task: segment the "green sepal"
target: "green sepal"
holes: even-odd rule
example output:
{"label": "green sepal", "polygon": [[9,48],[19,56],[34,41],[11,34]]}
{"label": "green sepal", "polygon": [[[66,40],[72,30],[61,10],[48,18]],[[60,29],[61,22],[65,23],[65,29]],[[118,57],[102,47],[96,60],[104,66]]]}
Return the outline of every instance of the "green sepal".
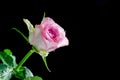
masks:
{"label": "green sepal", "polygon": [[18,29],[16,28],[11,28],[20,34],[27,42],[28,44],[29,42],[29,41],[27,37]]}
{"label": "green sepal", "polygon": [[46,16],[46,13],[44,11],[43,18],[47,17]]}
{"label": "green sepal", "polygon": [[23,19],[23,20],[27,27],[29,31],[29,32],[33,32],[35,30],[34,27],[28,19]]}
{"label": "green sepal", "polygon": [[44,62],[45,66],[50,73],[51,71],[48,66],[47,64],[46,57],[41,56],[43,57],[42,58]]}

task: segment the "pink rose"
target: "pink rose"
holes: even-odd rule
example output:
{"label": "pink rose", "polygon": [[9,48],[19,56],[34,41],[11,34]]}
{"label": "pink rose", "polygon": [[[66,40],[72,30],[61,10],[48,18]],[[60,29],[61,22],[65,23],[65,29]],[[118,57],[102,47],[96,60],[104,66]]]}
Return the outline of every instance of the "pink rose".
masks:
{"label": "pink rose", "polygon": [[[69,42],[66,36],[64,29],[58,25],[58,24],[53,21],[54,20],[48,17],[45,18],[44,17],[41,23],[42,24],[37,25],[36,24],[34,29],[31,23],[30,25],[30,22],[25,19],[24,18],[24,22],[27,24],[29,31],[29,40],[30,44],[34,46],[38,51],[44,51],[49,52],[53,51],[58,48],[61,47],[66,46],[70,43]],[[44,55],[43,53],[40,55]],[[45,54],[46,56],[49,54]]]}

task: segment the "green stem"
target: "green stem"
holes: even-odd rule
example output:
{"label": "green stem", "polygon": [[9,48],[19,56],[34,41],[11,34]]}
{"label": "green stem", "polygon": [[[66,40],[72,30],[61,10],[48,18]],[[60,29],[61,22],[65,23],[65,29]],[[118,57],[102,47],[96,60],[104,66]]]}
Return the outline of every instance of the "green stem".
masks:
{"label": "green stem", "polygon": [[34,54],[35,50],[30,50],[24,57],[20,62],[16,68],[17,71],[19,71],[19,69],[25,62],[32,54],[33,52]]}

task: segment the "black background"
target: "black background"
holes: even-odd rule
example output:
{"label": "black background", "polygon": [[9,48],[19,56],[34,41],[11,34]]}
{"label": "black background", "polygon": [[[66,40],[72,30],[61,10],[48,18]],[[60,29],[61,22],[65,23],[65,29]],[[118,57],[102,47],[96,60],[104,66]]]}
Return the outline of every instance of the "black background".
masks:
{"label": "black background", "polygon": [[[77,25],[79,21],[77,20],[78,12],[79,8],[77,6],[73,7],[71,7],[77,3],[74,3],[74,1],[71,5],[72,0],[69,4],[69,2],[59,1],[41,0],[37,0],[29,1],[31,0],[25,1],[18,0],[16,1],[4,1],[0,3],[1,4],[0,9],[0,37],[0,50],[7,48],[11,49],[14,55],[16,56],[17,62],[19,62],[23,57],[31,48],[31,46],[27,44],[25,40],[19,34],[10,28],[15,27],[22,31],[26,36],[28,36],[28,32],[27,27],[23,21],[22,19],[25,18],[29,19],[33,25],[38,24],[41,22],[42,18],[44,12],[46,12],[46,16],[53,18],[54,20],[66,30],[66,35],[68,38],[70,42],[70,45],[66,47],[57,49],[55,52],[51,52],[47,58],[48,65],[52,72],[48,72],[44,65],[44,64],[40,56],[37,54],[32,55],[27,61],[24,65],[28,67],[34,74],[35,75],[43,77],[44,80],[65,80],[71,78],[71,79],[75,79],[77,75],[74,76],[74,74],[77,74],[78,70],[77,68],[79,65],[77,56],[83,57],[80,51],[79,51],[82,46],[78,45],[83,43],[77,43],[80,36],[81,37],[82,36],[77,29],[79,29],[80,25]],[[80,66],[84,66],[83,63],[84,60],[80,59],[80,64],[83,64]],[[81,73],[84,74],[84,72]],[[78,52],[77,50],[78,48]]]}
{"label": "black background", "polygon": [[118,18],[118,11],[116,10],[118,6],[113,4],[115,4],[115,3],[109,0],[97,0],[93,2],[88,0],[80,1],[75,1],[77,0],[72,1],[68,1],[56,0],[57,1],[49,0],[32,0],[34,1],[26,0],[7,1],[3,0],[5,1],[0,2],[0,50],[7,48],[11,49],[13,53],[16,57],[17,58],[17,62],[19,62],[22,58],[31,48],[32,47],[28,44],[26,42],[18,33],[13,30],[10,28],[15,27],[22,31],[26,36],[28,36],[28,32],[27,27],[24,23],[22,19],[25,18],[29,19],[33,25],[38,24],[40,23],[44,12],[46,12],[46,16],[52,18],[60,25],[66,30],[66,35],[68,38],[70,42],[69,46],[57,49],[55,52],[51,52],[47,58],[48,65],[52,72],[48,72],[44,65],[40,55],[36,54],[32,55],[27,61],[24,65],[31,69],[35,76],[36,75],[43,77],[44,80],[75,80],[94,79],[92,78],[99,79],[105,77],[110,77],[109,73],[110,74],[108,65],[110,61],[106,59],[109,56],[111,56],[111,54],[108,55],[108,51],[112,52],[111,47],[112,43],[109,42],[114,39],[110,37],[114,37],[113,32],[114,34],[114,30],[113,28],[115,25],[116,18]]}

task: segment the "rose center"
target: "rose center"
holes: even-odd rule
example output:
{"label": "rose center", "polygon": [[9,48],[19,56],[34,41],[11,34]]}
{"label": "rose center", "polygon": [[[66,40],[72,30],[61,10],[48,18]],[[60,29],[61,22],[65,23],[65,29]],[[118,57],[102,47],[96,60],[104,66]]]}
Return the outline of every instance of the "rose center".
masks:
{"label": "rose center", "polygon": [[56,38],[58,34],[57,35],[57,30],[55,29],[50,29],[48,30],[50,38],[55,39]]}

